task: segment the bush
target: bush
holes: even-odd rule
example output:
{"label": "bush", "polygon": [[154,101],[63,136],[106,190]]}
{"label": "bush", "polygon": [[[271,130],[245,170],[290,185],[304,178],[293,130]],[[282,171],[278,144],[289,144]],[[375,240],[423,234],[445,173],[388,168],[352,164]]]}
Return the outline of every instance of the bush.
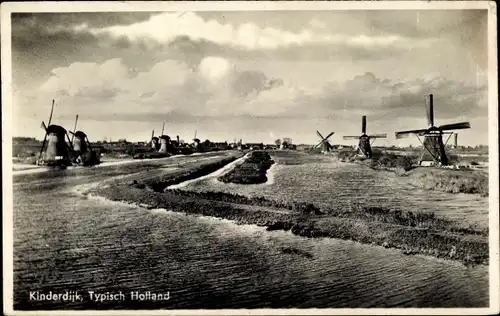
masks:
{"label": "bush", "polygon": [[308,202],[294,202],[292,205],[292,211],[294,211],[303,214],[312,214],[317,215],[322,214],[321,210],[313,204]]}
{"label": "bush", "polygon": [[128,144],[125,150],[125,153],[131,156],[133,156],[135,153],[135,146],[132,144]]}

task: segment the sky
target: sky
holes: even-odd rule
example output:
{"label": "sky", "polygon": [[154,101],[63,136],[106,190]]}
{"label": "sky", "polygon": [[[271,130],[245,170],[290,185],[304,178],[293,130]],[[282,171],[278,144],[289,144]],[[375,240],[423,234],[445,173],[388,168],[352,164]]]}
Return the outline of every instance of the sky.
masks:
{"label": "sky", "polygon": [[12,13],[13,135],[44,138],[40,123],[48,120],[52,98],[56,103],[52,122],[72,131],[75,118],[79,114],[78,129],[84,130],[92,141],[123,138],[133,141],[149,141],[153,128],[158,136],[165,121],[165,134],[191,141],[195,132],[201,140],[258,142],[271,143],[277,138],[290,137],[295,144],[319,142],[316,129],[324,135],[335,132],[330,141],[337,144],[351,144],[341,139],[343,135],[359,135],[361,131],[361,115],[367,115],[367,133],[388,133],[388,139],[375,141],[379,145],[419,145],[418,139],[395,140],[394,131],[427,127],[424,98],[431,92],[434,96],[435,120],[437,125],[467,121],[471,122],[472,129],[459,131],[459,143],[463,145],[488,144],[487,63],[487,10],[362,11],[270,11],[202,12]]}

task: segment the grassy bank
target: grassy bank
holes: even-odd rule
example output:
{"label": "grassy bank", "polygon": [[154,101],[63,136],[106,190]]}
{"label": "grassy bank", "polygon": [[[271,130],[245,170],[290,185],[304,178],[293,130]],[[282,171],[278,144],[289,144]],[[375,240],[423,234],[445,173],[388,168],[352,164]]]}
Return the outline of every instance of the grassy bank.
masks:
{"label": "grassy bank", "polygon": [[140,184],[141,187],[150,189],[156,192],[162,192],[169,186],[181,183],[182,182],[192,180],[209,174],[214,172],[239,158],[242,154],[229,157],[223,158],[217,161],[205,162],[195,167],[187,169],[180,169],[179,171],[146,180],[144,183]]}
{"label": "grassy bank", "polygon": [[[378,151],[374,151],[372,158],[365,158],[357,156],[352,152],[344,152],[338,153],[338,158],[344,162],[350,162],[362,164],[376,170],[382,170],[391,171],[400,176],[408,176],[409,183],[420,188],[428,190],[435,190],[450,193],[458,193],[479,194],[484,197],[488,196],[489,182],[487,174],[466,168],[460,169],[447,169],[431,168],[427,167],[423,168],[417,168],[418,162],[418,157],[410,155],[400,155]],[[452,163],[456,162],[456,156],[449,155]]]}
{"label": "grassy bank", "polygon": [[268,170],[274,162],[271,158],[268,152],[264,151],[253,151],[250,155],[242,164],[237,166],[232,170],[224,175],[217,179],[225,183],[248,184],[257,184],[264,183],[268,180],[266,174]]}
{"label": "grassy bank", "polygon": [[[290,231],[295,235],[312,238],[325,237],[356,241],[362,243],[400,249],[407,254],[421,254],[461,261],[468,264],[480,263],[487,264],[488,258],[488,232],[461,226],[453,222],[437,218],[432,213],[406,212],[363,206],[354,206],[347,210],[321,210],[309,203],[291,203],[292,206],[276,204],[263,198],[251,199],[231,194],[211,193],[198,193],[182,191],[168,191],[163,193],[145,190],[140,184],[129,185],[124,184],[99,189],[95,194],[117,201],[124,201],[147,206],[151,208],[164,208],[168,210],[234,220],[241,224],[254,224],[267,227],[268,230],[281,230]],[[258,208],[250,208],[244,204],[267,206]]]}
{"label": "grassy bank", "polygon": [[460,193],[479,194],[484,197],[489,196],[489,179],[487,174],[472,170],[460,170],[429,168],[422,168],[413,171],[410,175],[409,182],[413,185],[428,190],[436,190],[451,193]]}

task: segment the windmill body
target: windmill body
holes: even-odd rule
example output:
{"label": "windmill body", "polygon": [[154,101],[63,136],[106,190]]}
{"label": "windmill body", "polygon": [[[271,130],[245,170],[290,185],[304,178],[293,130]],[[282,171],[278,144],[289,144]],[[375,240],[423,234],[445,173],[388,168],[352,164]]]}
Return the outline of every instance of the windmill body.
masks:
{"label": "windmill body", "polygon": [[[445,150],[446,142],[443,142],[443,135],[449,134],[450,138],[453,133],[448,131],[459,129],[470,129],[470,123],[466,122],[447,124],[435,127],[434,120],[433,94],[430,94],[427,99],[426,106],[427,117],[428,123],[428,127],[424,129],[409,130],[396,133],[396,139],[407,137],[410,135],[416,135],[418,139],[422,142],[423,147],[423,151],[418,163],[422,166],[440,165],[444,166],[450,164]],[[423,142],[419,137],[423,136]]]}
{"label": "windmill body", "polygon": [[80,154],[85,153],[88,151],[87,139],[87,135],[83,132],[82,131],[78,131],[74,134],[73,145],[73,149],[76,153]]}
{"label": "windmill body", "polygon": [[158,151],[160,148],[159,138],[157,137],[153,137],[151,141],[151,147],[154,151]]}
{"label": "windmill body", "polygon": [[82,131],[78,131],[72,134],[74,135],[73,144],[73,149],[74,159],[73,159],[75,163],[80,164],[87,166],[95,165],[100,163],[99,153],[92,150],[90,142],[87,135]]}
{"label": "windmill body", "polygon": [[42,145],[42,158],[40,162],[47,165],[57,165],[66,166],[71,165],[70,158],[70,148],[66,142],[67,135],[66,129],[58,125],[49,125],[46,129],[46,135],[45,137],[46,141],[44,145]]}
{"label": "windmill body", "polygon": [[366,129],[367,123],[366,116],[362,116],[362,122],[361,135],[359,136],[344,136],[343,138],[344,140],[348,140],[352,139],[359,140],[358,145],[359,154],[360,154],[365,157],[370,158],[372,157],[372,148],[371,150],[372,140],[379,138],[385,138],[388,136],[385,134],[377,134],[367,135],[366,133]]}
{"label": "windmill body", "polygon": [[166,135],[162,135],[161,137],[160,135],[160,147],[158,151],[160,153],[164,153],[164,154],[168,153],[169,149],[170,137]]}

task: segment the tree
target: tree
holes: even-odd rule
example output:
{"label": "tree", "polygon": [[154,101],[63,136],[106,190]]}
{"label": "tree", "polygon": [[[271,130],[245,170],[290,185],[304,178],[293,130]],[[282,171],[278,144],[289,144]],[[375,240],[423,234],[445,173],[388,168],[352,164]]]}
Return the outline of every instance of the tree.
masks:
{"label": "tree", "polygon": [[281,139],[276,139],[275,142],[276,146],[280,147],[281,143]]}

